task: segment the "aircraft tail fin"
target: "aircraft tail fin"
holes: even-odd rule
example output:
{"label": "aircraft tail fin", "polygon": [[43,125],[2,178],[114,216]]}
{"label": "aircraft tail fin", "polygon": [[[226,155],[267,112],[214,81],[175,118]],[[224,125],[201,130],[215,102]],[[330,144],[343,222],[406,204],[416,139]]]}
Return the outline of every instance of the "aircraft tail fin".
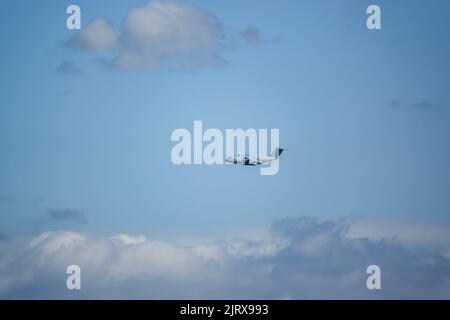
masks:
{"label": "aircraft tail fin", "polygon": [[279,147],[275,148],[272,154],[272,158],[273,157],[276,159],[278,159],[281,155],[285,149],[281,148],[277,148]]}

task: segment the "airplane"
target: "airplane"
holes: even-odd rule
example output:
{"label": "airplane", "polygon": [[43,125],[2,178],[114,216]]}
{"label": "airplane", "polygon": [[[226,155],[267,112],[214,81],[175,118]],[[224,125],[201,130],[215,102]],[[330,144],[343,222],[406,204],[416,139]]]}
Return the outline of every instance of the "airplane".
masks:
{"label": "airplane", "polygon": [[234,164],[238,164],[248,166],[255,166],[265,164],[278,159],[285,149],[279,148],[275,148],[271,156],[262,158],[252,158],[248,156],[240,156],[242,155],[233,156],[226,158],[225,162],[227,163]]}

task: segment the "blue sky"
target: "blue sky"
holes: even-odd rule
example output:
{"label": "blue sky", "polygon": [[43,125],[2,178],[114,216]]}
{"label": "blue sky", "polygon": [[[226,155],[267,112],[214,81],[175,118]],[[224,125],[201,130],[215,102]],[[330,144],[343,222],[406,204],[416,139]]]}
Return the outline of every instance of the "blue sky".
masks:
{"label": "blue sky", "polygon": [[[225,4],[212,1],[196,5],[215,14],[224,27],[226,36],[232,38],[238,29],[257,28],[265,41],[254,47],[239,43],[222,50],[226,66],[210,66],[189,72],[159,68],[129,71],[108,69],[96,60],[99,56],[67,49],[63,45],[76,33],[65,28],[65,1],[56,5],[47,1],[35,9],[25,2],[6,2],[2,11],[2,37],[5,44],[2,55],[2,165],[1,194],[21,201],[40,200],[32,205],[15,206],[5,209],[3,228],[11,231],[23,227],[48,209],[75,208],[85,212],[95,228],[116,228],[124,223],[143,232],[151,227],[183,229],[264,222],[276,217],[302,214],[325,215],[385,214],[390,215],[448,215],[449,163],[447,95],[449,43],[445,27],[445,2],[429,4],[425,11],[419,2],[382,3],[383,30],[373,32],[365,28],[365,3],[348,1],[342,3],[285,1],[280,5],[248,1]],[[192,128],[193,120],[202,120],[207,128],[280,128],[281,144],[288,146],[290,151],[281,163],[281,170],[276,177],[260,177],[254,169],[225,167],[174,167],[170,161],[170,133],[176,128]],[[130,9],[146,2],[81,2],[83,24],[101,15],[118,28]],[[63,61],[69,61],[79,67],[80,75],[61,75],[56,70]],[[424,102],[424,109],[412,106]]]}
{"label": "blue sky", "polygon": [[[448,24],[449,1],[375,1],[382,9],[382,30],[371,31],[366,28],[366,11],[369,1],[231,1],[189,1],[193,7],[213,16],[219,34],[210,52],[194,52],[188,57],[176,56],[131,70],[113,66],[111,62],[123,53],[123,47],[93,53],[86,47],[69,46],[79,31],[67,30],[65,9],[73,1],[42,1],[37,5],[27,1],[3,1],[0,13],[0,35],[2,42],[0,65],[0,233],[9,238],[19,234],[35,235],[46,230],[69,229],[96,235],[107,235],[124,232],[170,239],[181,235],[190,236],[219,233],[248,232],[256,228],[266,228],[275,219],[308,215],[321,218],[380,217],[448,224],[450,179],[449,119],[450,43]],[[202,120],[205,128],[279,128],[281,144],[290,150],[280,160],[280,172],[274,176],[260,176],[258,168],[227,166],[174,166],[170,159],[170,133],[177,128],[192,128],[194,120]],[[125,21],[131,9],[144,5],[147,1],[80,1],[83,28],[99,17],[106,19],[125,43],[127,39]],[[241,34],[249,29],[258,31],[254,42],[245,41]],[[146,63],[155,58],[146,51]]]}

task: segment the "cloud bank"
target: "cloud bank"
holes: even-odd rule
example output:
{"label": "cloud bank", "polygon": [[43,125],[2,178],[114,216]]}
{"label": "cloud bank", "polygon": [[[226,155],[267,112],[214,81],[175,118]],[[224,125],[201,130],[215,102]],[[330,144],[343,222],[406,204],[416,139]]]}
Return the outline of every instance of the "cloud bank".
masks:
{"label": "cloud bank", "polygon": [[[303,217],[278,220],[273,223],[270,236],[259,241],[241,239],[184,246],[166,241],[149,240],[142,236],[136,237],[125,234],[105,238],[93,237],[70,231],[44,232],[33,239],[13,256],[3,257],[0,263],[0,297],[8,299],[17,298],[120,298],[131,299],[136,298],[153,299],[172,298],[239,299],[294,299],[335,298],[339,299],[384,298],[450,298],[450,258],[421,250],[411,251],[400,245],[384,240],[373,241],[367,238],[346,238],[348,226],[345,222],[321,221],[314,218]],[[66,266],[76,264],[82,268],[82,291],[65,290]],[[366,288],[366,267],[372,264],[380,265],[382,272],[382,291],[371,291]]]}

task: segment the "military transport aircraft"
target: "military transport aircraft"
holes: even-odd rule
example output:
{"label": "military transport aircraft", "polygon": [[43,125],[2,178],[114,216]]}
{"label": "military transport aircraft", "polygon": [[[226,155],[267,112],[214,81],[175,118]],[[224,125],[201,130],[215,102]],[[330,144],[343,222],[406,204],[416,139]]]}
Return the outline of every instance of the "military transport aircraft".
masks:
{"label": "military transport aircraft", "polygon": [[247,156],[243,156],[239,155],[226,158],[225,162],[227,163],[244,165],[249,166],[253,166],[265,164],[278,159],[285,149],[279,148],[275,148],[271,156],[262,158],[254,158]]}

